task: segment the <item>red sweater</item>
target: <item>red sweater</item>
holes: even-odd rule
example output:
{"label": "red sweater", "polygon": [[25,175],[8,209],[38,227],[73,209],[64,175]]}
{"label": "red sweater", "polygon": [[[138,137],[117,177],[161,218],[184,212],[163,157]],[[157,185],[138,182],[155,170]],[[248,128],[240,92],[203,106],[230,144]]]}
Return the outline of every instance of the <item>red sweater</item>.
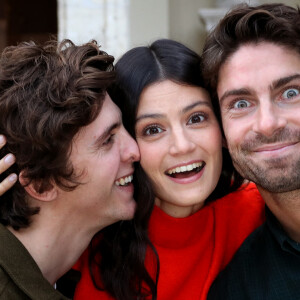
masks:
{"label": "red sweater", "polygon": [[[229,262],[236,251],[247,236],[264,221],[264,203],[254,185],[250,184],[246,189],[231,194],[205,206],[195,214],[185,218],[174,218],[166,214],[157,207],[154,208],[149,225],[149,236],[159,255],[160,263],[160,272],[158,286],[158,300],[175,300],[198,299],[205,300],[210,286],[217,275]],[[85,253],[77,265],[82,273],[82,277],[76,288],[75,299],[114,299],[105,293],[94,288],[88,269],[87,253]],[[151,262],[146,257],[146,266],[151,271]]]}

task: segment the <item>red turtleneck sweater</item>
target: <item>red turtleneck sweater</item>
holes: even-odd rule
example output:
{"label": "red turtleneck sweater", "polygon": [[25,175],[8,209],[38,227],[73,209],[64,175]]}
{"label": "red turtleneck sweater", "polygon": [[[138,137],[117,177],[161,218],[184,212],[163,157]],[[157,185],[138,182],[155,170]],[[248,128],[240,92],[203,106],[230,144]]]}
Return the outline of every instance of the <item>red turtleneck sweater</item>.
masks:
{"label": "red turtleneck sweater", "polygon": [[[158,300],[175,300],[198,299],[205,300],[210,286],[217,275],[229,262],[236,251],[247,236],[264,221],[264,203],[255,186],[251,184],[244,189],[230,194],[214,202],[208,204],[191,216],[184,218],[174,218],[166,214],[159,208],[155,207],[149,223],[149,236],[158,253],[160,261],[160,272],[158,286]],[[75,299],[113,299],[107,293],[97,290],[93,285],[88,268],[87,251],[85,253],[75,267],[82,272],[82,277],[76,288]],[[146,257],[146,266],[151,271],[151,259]]]}

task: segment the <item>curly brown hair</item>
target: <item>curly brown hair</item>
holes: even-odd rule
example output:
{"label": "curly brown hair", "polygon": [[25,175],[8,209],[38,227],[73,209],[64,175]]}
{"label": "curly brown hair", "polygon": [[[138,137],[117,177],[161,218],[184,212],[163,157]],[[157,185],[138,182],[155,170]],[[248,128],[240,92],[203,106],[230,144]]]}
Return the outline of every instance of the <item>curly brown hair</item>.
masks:
{"label": "curly brown hair", "polygon": [[[46,191],[52,181],[62,188],[70,191],[80,184],[74,173],[73,167],[68,158],[70,153],[72,140],[81,127],[88,125],[96,118],[101,109],[107,89],[115,79],[113,64],[114,58],[106,53],[100,50],[95,41],[79,46],[74,45],[69,39],[61,42],[51,41],[43,45],[39,45],[32,42],[25,42],[18,45],[5,48],[0,59],[0,132],[6,136],[7,144],[0,152],[1,158],[8,152],[15,154],[17,163],[8,171],[1,175],[3,179],[12,171],[17,173],[24,172],[28,182],[38,182],[38,192]],[[30,225],[30,217],[38,212],[39,208],[32,208],[27,204],[25,189],[18,183],[0,199],[0,222],[5,225],[11,225],[15,230]]]}

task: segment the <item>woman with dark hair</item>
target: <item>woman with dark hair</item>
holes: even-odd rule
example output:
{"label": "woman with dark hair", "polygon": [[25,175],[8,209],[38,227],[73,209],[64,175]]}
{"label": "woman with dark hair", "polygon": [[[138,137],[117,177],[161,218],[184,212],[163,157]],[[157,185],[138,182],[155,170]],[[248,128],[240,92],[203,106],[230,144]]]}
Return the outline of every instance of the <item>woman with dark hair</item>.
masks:
{"label": "woman with dark hair", "polygon": [[208,93],[204,87],[201,71],[201,59],[197,54],[178,42],[167,40],[158,40],[148,47],[137,47],[124,54],[116,65],[117,78],[115,87],[111,90],[110,95],[122,110],[125,127],[138,142],[142,160],[136,165],[135,186],[135,198],[138,204],[134,220],[117,224],[103,230],[100,237],[96,236],[89,249],[78,263],[77,268],[83,273],[76,290],[75,299],[205,299],[209,288],[216,275],[224,268],[243,241],[263,220],[263,202],[255,187],[251,184],[242,186],[243,180],[234,169],[227,149],[222,146],[222,133]]}

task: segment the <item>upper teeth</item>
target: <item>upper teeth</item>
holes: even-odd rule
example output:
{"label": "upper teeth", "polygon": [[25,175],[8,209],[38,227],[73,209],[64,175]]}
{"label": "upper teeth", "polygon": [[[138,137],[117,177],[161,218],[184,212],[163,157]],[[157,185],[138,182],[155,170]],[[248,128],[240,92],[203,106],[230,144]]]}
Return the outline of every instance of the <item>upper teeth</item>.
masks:
{"label": "upper teeth", "polygon": [[121,185],[121,186],[125,185],[133,180],[133,175],[129,175],[131,176],[128,176],[124,178],[118,179],[120,180],[115,181],[115,183],[117,186]]}
{"label": "upper teeth", "polygon": [[203,164],[203,162],[197,162],[199,163],[195,163],[184,166],[177,167],[169,170],[166,172],[170,175],[176,173],[184,172],[193,170],[194,169],[202,166]]}

